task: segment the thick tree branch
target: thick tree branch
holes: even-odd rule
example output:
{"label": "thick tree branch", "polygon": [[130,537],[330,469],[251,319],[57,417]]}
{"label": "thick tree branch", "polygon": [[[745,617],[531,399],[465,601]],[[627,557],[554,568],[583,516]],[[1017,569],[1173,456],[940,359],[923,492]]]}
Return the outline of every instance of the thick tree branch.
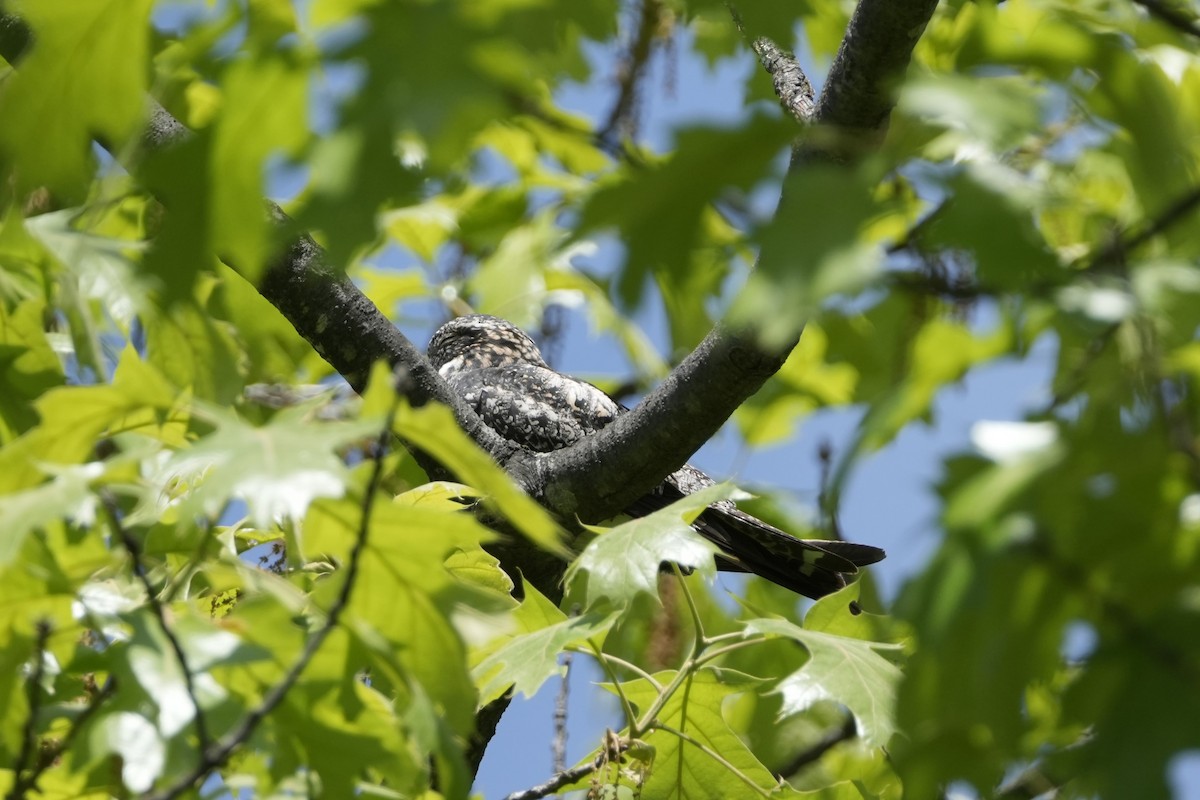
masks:
{"label": "thick tree branch", "polygon": [[[635,409],[606,430],[567,449],[536,457],[519,452],[501,440],[453,393],[415,346],[332,264],[310,236],[294,233],[286,250],[270,268],[258,289],[331,365],[359,389],[372,362],[381,359],[408,369],[407,396],[416,405],[432,399],[450,406],[465,431],[500,462],[524,488],[562,516],[594,520],[611,516],[657,485],[663,477],[681,466],[784,362],[791,347],[765,352],[750,334],[718,327]],[[892,82],[902,74],[916,42],[935,7],[937,0],[860,0],[814,116],[814,123],[873,140],[883,129],[892,106]],[[152,104],[142,146],[151,152],[177,143],[187,136],[187,130],[157,104]],[[30,42],[27,30],[17,18],[0,12],[0,55],[13,64]],[[284,226],[289,223],[281,211],[272,207],[270,216]],[[794,158],[792,172],[799,170],[807,159]],[[213,744],[224,751],[227,740]],[[223,760],[229,752],[212,754]]]}
{"label": "thick tree branch", "polygon": [[[451,406],[464,429],[510,471],[525,488],[561,515],[593,520],[613,515],[660,482],[665,475],[680,467],[783,364],[791,347],[766,353],[749,334],[718,328],[639,406],[606,430],[567,449],[535,458],[512,450],[482,423],[449,389],[421,354],[344,275],[327,263],[323,251],[308,237],[300,234],[268,272],[259,290],[339,372],[358,387],[371,363],[381,358],[410,370],[409,399],[416,404],[432,399]],[[861,133],[881,132],[893,104],[891,90],[935,6],[937,0],[862,0],[855,12],[813,119],[816,124]],[[186,129],[154,103],[143,145],[154,150],[186,138]],[[0,24],[0,55],[15,62],[29,39],[10,16]],[[271,216],[284,225],[287,218],[275,208]]]}
{"label": "thick tree branch", "polygon": [[[526,486],[542,486],[542,501],[560,513],[572,512],[585,520],[604,518],[623,509],[680,466],[723,425],[732,413],[780,369],[795,342],[775,352],[764,350],[752,334],[719,326],[636,408],[600,433],[536,460],[536,476],[523,476]],[[789,172],[795,174],[814,158],[846,158],[848,142],[880,139],[894,102],[893,89],[911,57],[912,50],[936,7],[936,0],[860,0],[813,116],[813,124],[838,131],[835,137],[816,137],[794,158]]]}
{"label": "thick tree branch", "polygon": [[887,120],[894,106],[894,92],[907,67],[914,49],[937,5],[937,0],[859,0],[825,84],[815,113],[816,123],[849,132],[880,135],[886,130]]}

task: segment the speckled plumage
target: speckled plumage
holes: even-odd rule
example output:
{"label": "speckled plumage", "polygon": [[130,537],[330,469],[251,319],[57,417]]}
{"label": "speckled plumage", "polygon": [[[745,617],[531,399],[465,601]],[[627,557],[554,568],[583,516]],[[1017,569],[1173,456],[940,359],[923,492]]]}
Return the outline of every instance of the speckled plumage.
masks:
{"label": "speckled plumage", "polygon": [[[520,447],[541,453],[565,447],[611,423],[624,409],[593,385],[550,370],[532,339],[509,321],[485,315],[471,315],[447,322],[433,336],[427,353],[436,369],[493,430]],[[725,569],[751,571],[803,595],[815,598],[840,589],[858,568],[882,559],[885,553],[876,547],[838,541],[798,539],[741,511],[729,500],[710,505],[697,519],[693,527],[722,550],[718,563]],[[687,464],[626,510],[635,517],[647,514],[713,483],[707,475]]]}

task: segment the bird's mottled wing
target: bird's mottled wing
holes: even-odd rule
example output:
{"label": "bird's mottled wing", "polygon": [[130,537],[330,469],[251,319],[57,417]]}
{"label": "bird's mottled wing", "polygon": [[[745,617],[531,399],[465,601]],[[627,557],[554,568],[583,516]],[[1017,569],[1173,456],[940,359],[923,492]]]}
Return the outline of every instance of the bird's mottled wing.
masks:
{"label": "bird's mottled wing", "polygon": [[613,421],[620,411],[619,406],[596,387],[537,365],[520,363],[497,367],[467,370],[448,374],[447,381],[460,393],[487,425],[520,447],[539,452],[548,452],[568,446],[584,435],[598,430]]}

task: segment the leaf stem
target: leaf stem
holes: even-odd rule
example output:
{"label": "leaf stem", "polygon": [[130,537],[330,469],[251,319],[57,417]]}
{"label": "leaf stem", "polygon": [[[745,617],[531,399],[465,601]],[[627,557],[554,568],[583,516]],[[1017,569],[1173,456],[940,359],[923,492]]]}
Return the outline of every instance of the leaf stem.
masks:
{"label": "leaf stem", "polygon": [[649,673],[636,665],[622,658],[592,648],[586,649],[572,646],[569,650],[573,652],[583,652],[597,658],[606,660],[617,666],[632,672],[640,678],[645,680],[653,686],[656,691],[662,691],[662,684]]}
{"label": "leaf stem", "polygon": [[695,636],[692,649],[693,658],[700,653],[707,641],[698,607],[685,580],[681,570],[677,564],[672,564],[673,569],[686,600],[692,619],[695,630]]}
{"label": "leaf stem", "polygon": [[740,640],[711,650],[707,650],[696,658],[696,666],[702,666],[711,662],[729,653],[736,651],[745,647],[756,645],[766,640],[766,637],[761,636],[757,636],[752,638],[745,638]]}
{"label": "leaf stem", "polygon": [[636,717],[633,707],[621,687],[621,683],[608,660],[598,645],[589,639],[588,644],[592,654],[601,666],[612,683],[615,691],[622,705],[627,724],[631,729],[631,736]]}
{"label": "leaf stem", "polygon": [[210,745],[210,738],[205,715],[200,705],[196,691],[194,677],[181,643],[169,623],[166,610],[148,576],[142,557],[140,544],[124,524],[115,498],[109,489],[100,489],[99,497],[108,517],[112,528],[132,560],[133,571],[147,595],[147,601],[158,624],[160,631],[167,640],[182,673],[186,694],[194,709],[194,723],[201,755]]}

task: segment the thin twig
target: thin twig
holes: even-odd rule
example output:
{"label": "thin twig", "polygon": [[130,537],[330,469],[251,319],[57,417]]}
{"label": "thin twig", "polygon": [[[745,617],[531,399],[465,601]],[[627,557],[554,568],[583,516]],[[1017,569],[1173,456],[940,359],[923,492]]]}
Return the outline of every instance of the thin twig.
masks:
{"label": "thin twig", "polygon": [[818,760],[836,745],[855,738],[857,734],[857,728],[853,716],[847,716],[841,726],[828,732],[819,740],[803,750],[796,755],[775,773],[778,779],[783,780]]}
{"label": "thin twig", "polygon": [[79,713],[66,735],[56,742],[48,742],[44,744],[39,753],[37,761],[24,779],[18,779],[13,788],[13,792],[8,795],[9,800],[15,797],[23,797],[36,788],[42,774],[50,767],[55,764],[62,754],[68,751],[86,722],[98,709],[101,704],[115,693],[116,685],[115,678],[110,675],[102,688],[96,692],[88,703]]}
{"label": "thin twig", "polygon": [[661,691],[663,687],[650,673],[638,666],[626,660],[608,653],[592,651],[586,651],[581,648],[568,648],[572,652],[584,652],[593,656],[610,662],[615,665],[634,673],[638,677],[646,681],[657,691]]}
{"label": "thin twig", "polygon": [[1161,0],[1133,0],[1136,4],[1141,6],[1153,17],[1175,29],[1183,34],[1200,38],[1200,25],[1195,18],[1189,16],[1178,9]]}
{"label": "thin twig", "polygon": [[559,790],[576,782],[599,769],[612,759],[619,758],[621,753],[629,747],[629,741],[621,740],[617,746],[617,753],[600,752],[594,760],[558,773],[545,782],[530,788],[512,793],[506,796],[505,800],[537,800],[555,793]]}
{"label": "thin twig", "polygon": [[181,644],[168,622],[166,611],[150,581],[143,563],[140,544],[124,524],[115,498],[108,489],[101,489],[99,496],[111,525],[133,562],[133,572],[142,585],[161,632],[167,640],[182,672],[186,692],[195,712],[194,722],[199,744],[198,752],[202,753],[211,745],[205,716],[200,706],[192,672]]}
{"label": "thin twig", "polygon": [[557,774],[566,771],[567,718],[569,693],[569,683],[572,655],[571,651],[566,651],[562,654],[563,672],[558,694],[556,698],[554,717],[554,734],[552,742],[552,768]]}
{"label": "thin twig", "polygon": [[[342,613],[347,606],[357,577],[361,558],[367,543],[372,505],[382,477],[386,454],[392,439],[392,430],[403,393],[398,386],[373,452],[374,465],[363,496],[360,522],[355,541],[348,558],[345,580],[327,614],[325,624],[311,636],[299,657],[283,677],[263,698],[259,705],[250,711],[230,733],[203,751],[200,765],[162,790],[141,795],[141,800],[173,800],[182,795],[207,776],[209,772],[225,763],[232,753],[250,737],[262,721],[278,706],[306,668],[327,637],[338,624]],[[397,366],[393,377],[398,383],[403,376],[403,367]]]}
{"label": "thin twig", "polygon": [[794,55],[787,51],[765,36],[754,37],[747,32],[740,13],[732,3],[726,3],[728,10],[738,31],[747,41],[758,57],[761,65],[771,78],[774,90],[783,108],[801,124],[809,124],[816,107],[814,89]]}
{"label": "thin twig", "polygon": [[623,133],[630,136],[636,135],[636,108],[641,80],[650,56],[653,40],[658,30],[662,11],[660,0],[642,0],[638,27],[628,54],[619,67],[619,90],[617,100],[597,136],[602,141],[619,139]]}
{"label": "thin twig", "polygon": [[42,762],[45,766],[39,766],[38,773],[54,762],[60,755],[68,750],[85,724],[96,712],[104,701],[115,695],[117,686],[116,676],[109,675],[104,684],[92,697],[74,720],[72,726],[56,746],[50,748],[43,753]]}
{"label": "thin twig", "polygon": [[[35,625],[36,636],[32,671],[27,685],[28,703],[28,712],[22,732],[22,741],[13,770],[14,781],[6,800],[21,800],[33,786],[39,773],[33,767],[32,762],[37,740],[37,718],[40,709],[41,695],[41,683],[44,671],[46,648],[51,629],[49,622],[45,620],[39,620]],[[23,779],[22,774],[27,769],[31,770],[30,775]]]}
{"label": "thin twig", "polygon": [[741,649],[759,644],[765,641],[765,637],[759,636],[750,636],[714,649],[707,650],[702,654],[698,655],[694,661],[694,666],[702,666],[718,659],[723,656]]}
{"label": "thin twig", "polygon": [[1200,206],[1200,186],[1196,186],[1184,193],[1154,217],[1142,221],[1136,230],[1132,227],[1113,239],[1108,245],[1097,250],[1086,268],[1091,269],[1122,263],[1126,253],[1140,246],[1156,236],[1165,232]]}

